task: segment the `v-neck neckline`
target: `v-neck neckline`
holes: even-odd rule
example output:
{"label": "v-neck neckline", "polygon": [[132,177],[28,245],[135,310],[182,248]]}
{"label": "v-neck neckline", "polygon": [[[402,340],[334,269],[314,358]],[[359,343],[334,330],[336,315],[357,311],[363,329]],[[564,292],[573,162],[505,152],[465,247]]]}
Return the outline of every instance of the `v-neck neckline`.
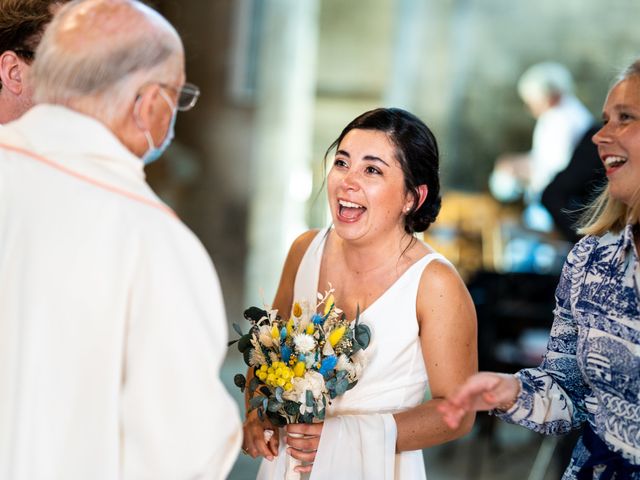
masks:
{"label": "v-neck neckline", "polygon": [[[359,312],[360,318],[374,307],[392,290],[396,287],[403,278],[419,264],[429,256],[440,256],[435,252],[428,252],[413,263],[397,278],[375,299],[363,310]],[[328,237],[332,229],[327,229],[327,230],[319,232],[318,235],[323,235],[319,250],[319,260],[314,282],[316,291],[319,292],[319,283],[325,249]]]}

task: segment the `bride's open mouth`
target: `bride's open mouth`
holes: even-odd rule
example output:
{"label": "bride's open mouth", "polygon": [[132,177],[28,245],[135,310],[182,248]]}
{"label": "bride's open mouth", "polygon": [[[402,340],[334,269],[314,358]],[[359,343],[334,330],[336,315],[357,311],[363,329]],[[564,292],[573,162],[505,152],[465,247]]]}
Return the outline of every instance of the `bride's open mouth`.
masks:
{"label": "bride's open mouth", "polygon": [[337,210],[339,220],[346,222],[354,222],[358,220],[364,213],[367,209],[363,206],[359,204],[341,199],[339,199],[338,202],[338,212]]}

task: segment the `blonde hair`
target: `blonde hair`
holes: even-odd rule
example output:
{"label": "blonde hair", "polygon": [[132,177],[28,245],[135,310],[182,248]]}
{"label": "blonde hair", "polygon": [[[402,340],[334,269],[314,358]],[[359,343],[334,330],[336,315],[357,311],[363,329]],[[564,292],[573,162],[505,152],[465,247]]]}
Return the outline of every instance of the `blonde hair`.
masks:
{"label": "blonde hair", "polygon": [[[579,223],[578,233],[582,235],[602,235],[609,231],[619,232],[628,224],[635,224],[640,222],[640,186],[634,193],[630,206],[610,196],[609,187],[607,185],[597,198],[586,210]],[[634,77],[640,78],[640,59],[637,59],[621,72],[616,79],[614,86],[624,80]]]}

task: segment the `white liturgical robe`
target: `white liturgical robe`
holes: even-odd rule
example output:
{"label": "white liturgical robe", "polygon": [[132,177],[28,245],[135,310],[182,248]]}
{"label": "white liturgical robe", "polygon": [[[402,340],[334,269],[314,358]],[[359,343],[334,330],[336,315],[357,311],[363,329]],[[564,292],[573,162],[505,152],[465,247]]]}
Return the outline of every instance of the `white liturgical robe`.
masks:
{"label": "white liturgical robe", "polygon": [[102,123],[63,107],[40,104],[0,131],[0,480],[222,479],[229,473],[241,443],[241,430],[238,409],[219,379],[219,370],[226,351],[227,327],[219,282],[212,263],[201,243],[156,196],[145,182],[143,165]]}

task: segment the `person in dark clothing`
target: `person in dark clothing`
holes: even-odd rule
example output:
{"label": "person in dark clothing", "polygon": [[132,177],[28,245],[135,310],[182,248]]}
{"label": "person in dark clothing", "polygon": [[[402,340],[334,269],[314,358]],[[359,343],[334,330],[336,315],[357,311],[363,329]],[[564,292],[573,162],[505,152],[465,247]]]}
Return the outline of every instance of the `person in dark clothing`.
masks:
{"label": "person in dark clothing", "polygon": [[566,168],[558,173],[544,190],[541,199],[542,205],[548,210],[552,217],[556,228],[563,236],[567,240],[573,243],[577,242],[580,237],[576,232],[575,225],[585,206],[589,204],[605,181],[605,172],[596,147],[592,140],[593,135],[600,129],[601,125],[595,125],[588,129],[578,143]]}

